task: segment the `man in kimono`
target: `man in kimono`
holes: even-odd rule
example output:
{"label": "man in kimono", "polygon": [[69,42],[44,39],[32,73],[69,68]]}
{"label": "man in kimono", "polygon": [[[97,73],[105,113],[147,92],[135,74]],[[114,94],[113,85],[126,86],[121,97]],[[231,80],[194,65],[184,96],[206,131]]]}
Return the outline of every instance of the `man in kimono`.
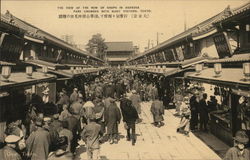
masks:
{"label": "man in kimono", "polygon": [[121,118],[121,114],[119,109],[115,102],[115,99],[111,99],[110,101],[110,105],[105,109],[104,117],[106,126],[107,126],[107,135],[109,136],[109,140],[110,144],[117,143],[118,141],[118,125],[120,122]]}

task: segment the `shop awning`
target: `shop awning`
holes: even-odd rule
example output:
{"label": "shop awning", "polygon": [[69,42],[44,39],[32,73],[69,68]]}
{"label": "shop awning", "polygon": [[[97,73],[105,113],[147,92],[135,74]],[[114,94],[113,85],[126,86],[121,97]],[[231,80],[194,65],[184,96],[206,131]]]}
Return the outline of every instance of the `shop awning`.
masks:
{"label": "shop awning", "polygon": [[163,68],[158,69],[146,68],[136,68],[136,70],[144,72],[159,74],[163,75],[164,76],[169,76],[183,71],[185,71],[179,68],[169,68],[161,69]]}
{"label": "shop awning", "polygon": [[125,57],[125,58],[122,57],[118,58],[120,57],[114,58],[116,57],[113,58],[109,57],[111,58],[107,58],[107,60],[112,62],[113,61],[120,61],[118,62],[123,61],[125,61],[129,58]]}
{"label": "shop awning", "polygon": [[223,68],[220,77],[216,77],[215,74],[215,73],[213,68],[208,68],[201,71],[201,74],[197,75],[197,73],[195,73],[187,75],[187,78],[194,80],[196,80],[209,83],[226,85],[230,87],[231,88],[237,88],[241,87],[245,88],[249,90],[250,88],[250,81],[246,81],[243,74],[243,70],[242,69],[234,68]]}
{"label": "shop awning", "polygon": [[49,68],[47,69],[55,70],[55,69],[60,67],[64,67],[66,65],[58,64],[54,63],[41,60],[35,59],[37,60],[31,60],[25,61],[25,63],[34,65],[40,67],[46,66]]}
{"label": "shop awning", "polygon": [[11,73],[11,75],[8,80],[10,80],[7,82],[3,81],[3,78],[1,78],[0,83],[0,90],[2,90],[17,87],[23,86],[32,85],[39,83],[51,81],[56,79],[56,76],[49,74],[45,75],[44,73],[38,72],[33,72],[32,77],[33,78],[28,78],[27,74],[24,72],[19,72],[17,73]]}
{"label": "shop awning", "polygon": [[181,64],[181,68],[186,68],[194,65],[199,63],[206,62],[207,61],[205,57],[195,57],[190,59],[184,60]]}
{"label": "shop awning", "polygon": [[243,54],[238,54],[231,56],[233,57],[229,57],[218,59],[209,60],[206,62],[211,63],[221,63],[236,62],[250,62],[250,53],[245,53]]}
{"label": "shop awning", "polygon": [[0,61],[0,66],[13,66],[17,64],[13,63],[12,63],[4,61]]}
{"label": "shop awning", "polygon": [[52,73],[63,76],[69,78],[77,77],[81,76],[85,74],[98,72],[100,70],[98,69],[85,69],[81,71],[75,71],[73,72],[69,69],[60,69],[58,70],[49,70],[50,73]]}

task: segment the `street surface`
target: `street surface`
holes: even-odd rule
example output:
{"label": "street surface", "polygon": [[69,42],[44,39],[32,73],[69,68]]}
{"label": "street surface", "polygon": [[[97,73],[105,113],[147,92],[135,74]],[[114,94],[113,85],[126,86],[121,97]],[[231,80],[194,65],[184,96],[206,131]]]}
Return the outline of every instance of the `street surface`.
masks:
{"label": "street surface", "polygon": [[[120,138],[119,143],[111,145],[107,142],[101,145],[101,149],[100,154],[102,160],[162,160],[219,160],[221,159],[218,155],[199,139],[194,135],[190,131],[190,136],[188,137],[178,133],[176,133],[176,129],[179,123],[180,118],[173,116],[174,110],[165,110],[164,121],[165,125],[160,128],[155,127],[151,124],[153,121],[152,116],[150,112],[150,107],[151,103],[147,102],[148,103],[142,102],[142,115],[143,121],[136,125],[137,141],[134,147],[131,142],[126,140],[126,133],[122,121],[119,126]],[[75,159],[78,160],[83,159],[87,159],[84,145],[81,145],[78,149],[77,154]]]}

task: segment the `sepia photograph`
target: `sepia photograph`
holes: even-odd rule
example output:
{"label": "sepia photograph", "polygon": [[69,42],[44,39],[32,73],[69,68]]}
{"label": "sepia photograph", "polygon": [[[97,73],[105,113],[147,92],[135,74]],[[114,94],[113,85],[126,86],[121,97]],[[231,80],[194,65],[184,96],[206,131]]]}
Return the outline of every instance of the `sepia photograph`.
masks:
{"label": "sepia photograph", "polygon": [[1,15],[0,29],[0,160],[250,160],[250,4],[250,0],[0,0]]}

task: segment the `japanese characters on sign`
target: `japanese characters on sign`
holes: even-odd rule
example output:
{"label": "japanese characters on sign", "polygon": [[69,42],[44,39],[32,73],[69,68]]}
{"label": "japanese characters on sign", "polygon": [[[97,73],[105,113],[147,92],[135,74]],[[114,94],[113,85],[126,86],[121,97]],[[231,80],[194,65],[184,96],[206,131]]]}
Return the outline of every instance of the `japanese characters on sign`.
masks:
{"label": "japanese characters on sign", "polygon": [[116,18],[120,19],[133,18],[149,18],[152,11],[149,9],[143,9],[138,6],[58,6],[57,8],[59,13],[58,14],[58,18],[61,19],[107,19]]}

